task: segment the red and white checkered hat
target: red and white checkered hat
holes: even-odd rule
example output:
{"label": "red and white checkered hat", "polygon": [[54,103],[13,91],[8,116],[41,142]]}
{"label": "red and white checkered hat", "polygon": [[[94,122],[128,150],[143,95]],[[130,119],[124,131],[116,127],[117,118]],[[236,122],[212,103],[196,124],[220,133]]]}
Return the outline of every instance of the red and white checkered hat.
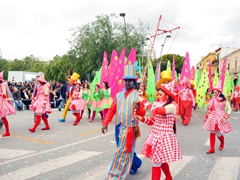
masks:
{"label": "red and white checkered hat", "polygon": [[36,80],[43,83],[47,83],[47,81],[45,79],[44,73],[40,74],[42,75]]}
{"label": "red and white checkered hat", "polygon": [[4,71],[3,71],[1,72],[0,73],[0,81],[4,81],[3,77],[4,73]]}
{"label": "red and white checkered hat", "polygon": [[219,81],[219,83],[212,89],[214,90],[218,90],[216,91],[222,92],[221,83],[221,81]]}
{"label": "red and white checkered hat", "polygon": [[170,82],[165,84],[161,84],[161,85],[157,87],[160,88],[162,90],[173,99],[175,98],[174,88],[175,86],[175,80],[174,80]]}

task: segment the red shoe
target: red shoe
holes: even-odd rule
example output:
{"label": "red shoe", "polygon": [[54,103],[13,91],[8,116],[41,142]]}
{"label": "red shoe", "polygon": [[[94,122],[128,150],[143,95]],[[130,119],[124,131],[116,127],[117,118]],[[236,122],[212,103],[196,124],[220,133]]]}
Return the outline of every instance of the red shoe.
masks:
{"label": "red shoe", "polygon": [[28,130],[31,132],[35,132],[35,129],[32,128]]}
{"label": "red shoe", "polygon": [[50,127],[44,127],[46,128],[42,128],[41,130],[50,130]]}
{"label": "red shoe", "polygon": [[207,154],[211,154],[216,152],[212,150],[211,150],[206,151]]}
{"label": "red shoe", "polygon": [[7,132],[6,133],[1,136],[3,137],[10,136],[10,134],[11,133]]}

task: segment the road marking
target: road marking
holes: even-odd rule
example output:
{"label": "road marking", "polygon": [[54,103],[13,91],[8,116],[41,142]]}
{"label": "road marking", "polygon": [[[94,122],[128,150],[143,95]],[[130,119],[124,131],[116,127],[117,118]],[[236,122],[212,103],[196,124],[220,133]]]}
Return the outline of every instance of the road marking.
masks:
{"label": "road marking", "polygon": [[50,152],[56,151],[57,150],[66,148],[77,145],[83,143],[87,142],[88,141],[104,137],[104,136],[111,135],[115,132],[113,131],[111,132],[106,133],[108,134],[104,134],[97,136],[87,139],[77,142],[76,142],[62,146],[61,146],[54,148],[44,151],[33,153],[29,155],[26,155],[26,156],[13,159],[4,161],[5,162],[0,161],[0,165],[6,164],[9,163],[23,159],[31,157],[38,155],[44,154]]}
{"label": "road marking", "polygon": [[1,158],[4,159],[10,159],[25,155],[30,154],[36,152],[36,151],[19,150],[5,149],[1,149],[0,147],[0,160]]}
{"label": "road marking", "polygon": [[101,129],[100,128],[98,129],[86,132],[79,134],[77,135],[80,136],[84,136],[97,133],[101,132]]}
{"label": "road marking", "polygon": [[216,162],[209,176],[208,180],[216,180],[214,179],[223,180],[237,180],[238,176],[239,166],[240,162],[240,158],[234,157],[219,157]]}
{"label": "road marking", "polygon": [[96,156],[100,154],[102,154],[102,152],[86,151],[82,151],[69,155],[65,156],[56,158],[51,160],[48,160],[39,164],[33,165],[29,167],[25,168],[22,168],[11,172],[7,175],[0,176],[0,179],[8,180],[17,179],[27,179],[32,178],[41,174],[67,166],[80,161],[86,159],[90,157]]}
{"label": "road marking", "polygon": [[29,141],[42,144],[49,145],[53,144],[54,142],[53,141],[49,141],[41,139],[34,138],[26,136],[19,135],[17,134],[12,134],[11,132],[11,136],[13,136],[13,137]]}

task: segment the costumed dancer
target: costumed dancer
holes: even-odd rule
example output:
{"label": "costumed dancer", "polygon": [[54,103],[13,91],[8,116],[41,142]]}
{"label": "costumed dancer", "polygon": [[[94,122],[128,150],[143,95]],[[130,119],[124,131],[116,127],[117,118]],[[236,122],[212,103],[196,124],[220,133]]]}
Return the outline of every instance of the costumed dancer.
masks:
{"label": "costumed dancer", "polygon": [[49,91],[50,87],[45,79],[43,72],[42,74],[37,80],[40,84],[38,88],[37,94],[32,101],[32,103],[29,107],[29,109],[35,113],[36,117],[36,121],[33,127],[34,128],[29,129],[30,132],[35,132],[35,131],[39,124],[41,119],[42,118],[45,124],[45,127],[41,129],[44,130],[49,130],[50,128],[47,117],[46,118],[46,113],[50,114],[52,111],[50,103]]}
{"label": "costumed dancer", "polygon": [[234,110],[234,111],[238,111],[239,109],[239,97],[240,95],[239,90],[239,86],[235,86],[234,89],[234,91],[231,96],[231,100]]}
{"label": "costumed dancer", "polygon": [[104,109],[102,110],[103,114],[103,118],[105,117],[113,101],[112,97],[111,96],[111,87],[110,89],[107,81],[103,81],[102,91],[103,97],[101,101],[101,109]]}
{"label": "costumed dancer", "polygon": [[[215,152],[215,144],[216,134],[220,142],[219,150],[223,150],[224,146],[224,138],[223,133],[228,133],[232,132],[232,129],[229,120],[231,112],[231,108],[229,103],[224,95],[222,94],[221,81],[213,89],[213,95],[211,100],[209,101],[208,106],[208,111],[206,115],[205,116],[204,121],[205,123],[203,127],[204,129],[210,132],[210,149],[205,153],[210,154]],[[225,112],[225,108],[227,108],[227,112]]]}
{"label": "costumed dancer", "polygon": [[192,108],[195,107],[195,99],[192,90],[190,89],[191,85],[190,81],[187,77],[180,82],[183,86],[183,89],[180,90],[179,95],[179,101],[180,99],[179,105],[180,103],[179,109],[179,113],[182,119],[182,122],[184,126],[187,126],[189,123],[191,118],[192,112]]}
{"label": "costumed dancer", "polygon": [[176,121],[178,107],[174,100],[175,96],[173,92],[174,86],[174,81],[164,84],[158,85],[157,89],[158,93],[158,101],[155,101],[153,105],[148,102],[145,104],[151,112],[151,117],[147,118],[138,116],[137,118],[147,125],[152,125],[152,129],[147,138],[142,149],[142,153],[151,160],[152,164],[152,180],[160,180],[161,174],[161,168],[165,175],[167,180],[171,180],[172,178],[168,163],[177,161],[183,158],[182,157],[180,147],[173,129],[174,122]]}
{"label": "costumed dancer", "polygon": [[[117,179],[121,180],[126,179],[128,173],[135,174],[140,167],[142,163],[141,159],[138,158],[135,152],[137,134],[139,134],[138,123],[135,116],[133,120],[134,112],[137,104],[138,98],[138,91],[134,89],[136,82],[137,77],[136,74],[136,68],[132,65],[126,65],[124,68],[124,77],[123,77],[125,85],[125,89],[124,89],[116,95],[110,108],[109,109],[107,114],[103,122],[102,131],[105,135],[108,129],[108,125],[112,120],[114,116],[116,117],[115,124],[116,122],[115,131],[115,137],[117,145],[117,150],[113,158],[112,163],[108,172],[107,180],[113,179]],[[136,111],[136,115],[144,116],[145,114],[144,105],[140,102]]]}
{"label": "costumed dancer", "polygon": [[[91,92],[90,87],[88,82],[86,82],[84,83],[83,92],[83,99],[85,100],[88,111],[88,119],[90,119],[91,111],[91,107],[92,103],[91,98]],[[81,112],[81,120],[84,113],[84,108]]]}
{"label": "costumed dancer", "polygon": [[65,105],[64,110],[62,116],[63,117],[57,120],[60,122],[66,122],[66,116],[69,109],[69,107],[72,97],[73,90],[74,88],[74,84],[80,77],[80,75],[74,72],[70,78],[67,78],[69,87],[68,88],[68,99]]}
{"label": "costumed dancer", "polygon": [[101,105],[101,101],[103,97],[102,90],[101,92],[100,85],[98,84],[95,85],[95,90],[93,94],[93,97],[94,99],[91,106],[91,110],[93,111],[92,113],[92,117],[90,121],[89,119],[89,122],[93,122],[95,118],[96,114],[100,113],[101,117],[101,120],[103,120],[103,114],[101,110],[102,110]]}
{"label": "costumed dancer", "polygon": [[193,80],[190,80],[190,89],[192,90],[195,101],[194,111],[195,109],[196,111],[197,107],[198,109],[196,100],[197,92],[195,88],[195,85]]}
{"label": "costumed dancer", "polygon": [[81,83],[80,80],[77,80],[77,82],[75,82],[75,86],[73,90],[72,98],[70,104],[70,106],[69,107],[72,112],[73,115],[76,116],[76,119],[73,125],[76,126],[79,122],[81,119],[81,114],[79,114],[83,111],[82,110],[86,108],[86,101],[82,99],[83,91],[81,87]]}
{"label": "costumed dancer", "polygon": [[14,113],[16,112],[13,106],[13,102],[10,100],[14,99],[12,97],[12,95],[8,87],[7,83],[5,83],[3,78],[4,72],[3,70],[0,74],[0,117],[2,120],[5,127],[5,133],[1,136],[3,137],[10,136],[9,125],[8,121],[6,117],[8,115],[16,114]]}

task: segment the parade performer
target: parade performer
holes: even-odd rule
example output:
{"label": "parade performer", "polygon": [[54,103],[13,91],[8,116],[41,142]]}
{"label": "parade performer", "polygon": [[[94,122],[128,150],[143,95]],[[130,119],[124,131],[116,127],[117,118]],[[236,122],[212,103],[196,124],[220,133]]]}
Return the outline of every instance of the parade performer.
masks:
{"label": "parade performer", "polygon": [[234,111],[238,111],[239,109],[239,97],[240,95],[239,90],[239,86],[235,86],[234,89],[234,91],[231,96],[231,100],[234,110]]}
{"label": "parade performer", "polygon": [[29,129],[30,132],[35,132],[35,131],[39,124],[41,119],[42,118],[45,124],[45,127],[41,129],[44,130],[49,130],[50,128],[47,117],[46,118],[46,113],[50,114],[52,111],[50,103],[49,92],[50,87],[45,79],[43,72],[40,77],[37,80],[40,84],[37,91],[37,94],[32,101],[32,103],[29,107],[31,111],[33,111],[36,115],[36,121],[33,127],[34,128]]}
{"label": "parade performer", "polygon": [[70,76],[72,77],[68,78],[67,77],[69,87],[68,88],[68,99],[65,105],[64,110],[62,116],[63,117],[57,120],[60,122],[65,122],[66,117],[69,107],[72,97],[73,90],[74,88],[74,84],[80,77],[80,75],[75,72]]}
{"label": "parade performer", "polygon": [[91,108],[92,112],[93,110],[92,114],[92,117],[90,121],[89,119],[89,122],[93,122],[95,118],[96,114],[100,113],[101,117],[101,120],[103,120],[103,114],[101,110],[102,110],[101,105],[101,101],[103,97],[103,94],[100,88],[100,85],[98,84],[95,85],[95,90],[93,94],[94,100],[92,103]]}
{"label": "parade performer", "polygon": [[[85,100],[88,111],[88,119],[90,119],[91,112],[91,108],[90,110],[92,104],[91,97],[91,92],[90,87],[88,82],[85,82],[83,88],[83,99]],[[81,120],[84,113],[84,108],[81,112]]]}
{"label": "parade performer", "polygon": [[113,100],[111,96],[111,88],[109,88],[108,83],[107,81],[103,81],[102,91],[103,95],[103,97],[101,101],[101,109],[104,109],[102,110],[103,114],[103,118],[105,117],[113,101]]}
{"label": "parade performer", "polygon": [[78,79],[77,82],[73,83],[75,84],[75,86],[73,90],[72,98],[70,104],[70,106],[69,107],[72,112],[73,115],[76,116],[76,119],[73,125],[76,126],[79,122],[81,119],[81,114],[79,114],[83,111],[82,110],[86,108],[86,101],[82,99],[83,91],[81,87],[81,83]]}
{"label": "parade performer", "polygon": [[195,107],[195,99],[192,90],[190,89],[191,85],[190,81],[187,77],[180,82],[183,86],[183,89],[180,90],[179,95],[179,101],[180,99],[179,105],[180,103],[179,109],[179,113],[182,119],[182,122],[184,126],[187,126],[189,123],[191,118],[192,112],[192,108]]}
{"label": "parade performer", "polygon": [[[126,179],[129,172],[132,174],[136,173],[138,169],[141,166],[142,162],[137,156],[135,152],[136,144],[136,140],[138,132],[138,121],[136,121],[136,117],[133,118],[135,106],[137,105],[138,97],[138,91],[134,89],[136,82],[137,77],[135,67],[132,65],[126,65],[124,68],[124,77],[123,77],[125,85],[125,89],[117,93],[110,108],[109,109],[107,114],[103,122],[102,131],[105,135],[108,129],[108,125],[111,121],[115,114],[116,119],[115,121],[116,125],[115,130],[115,137],[117,145],[117,150],[115,154],[107,176],[107,180],[113,179],[117,179],[121,180]],[[143,104],[139,103],[136,111],[136,115],[144,116],[145,112]]]}
{"label": "parade performer", "polygon": [[[232,132],[232,129],[229,120],[231,112],[231,108],[229,103],[223,94],[222,95],[221,80],[213,89],[213,94],[212,98],[209,102],[208,105],[208,111],[206,115],[205,116],[204,121],[205,123],[203,127],[204,129],[210,132],[210,149],[205,153],[210,154],[215,152],[215,142],[216,134],[220,142],[219,150],[223,150],[224,146],[224,138],[223,133],[228,133]],[[227,108],[227,113],[225,112],[225,108]]]}
{"label": "parade performer", "polygon": [[3,137],[10,136],[9,125],[8,121],[6,117],[8,115],[10,115],[15,114],[15,110],[13,106],[13,100],[11,95],[12,95],[8,87],[7,83],[5,83],[3,78],[4,72],[3,70],[0,74],[0,117],[2,120],[5,127],[5,133],[1,136]]}

